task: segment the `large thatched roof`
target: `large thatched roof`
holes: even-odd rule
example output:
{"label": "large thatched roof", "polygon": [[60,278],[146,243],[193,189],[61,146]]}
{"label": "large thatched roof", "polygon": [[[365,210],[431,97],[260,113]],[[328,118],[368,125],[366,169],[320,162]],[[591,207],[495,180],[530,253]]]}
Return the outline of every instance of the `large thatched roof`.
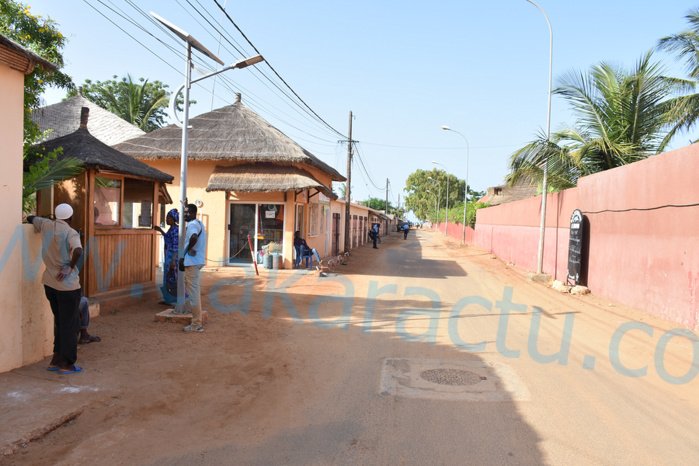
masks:
{"label": "large thatched roof", "polygon": [[276,163],[264,162],[260,163],[247,163],[231,166],[217,166],[210,177],[206,191],[266,192],[295,191],[314,188],[333,199],[337,197],[331,190],[303,169],[290,165],[283,165]]}
{"label": "large thatched roof", "polygon": [[[147,165],[105,144],[90,134],[86,127],[81,126],[79,129],[71,134],[38,144],[49,152],[62,146],[63,151],[58,160],[69,157],[81,160],[89,168],[97,168],[109,170],[124,174],[136,176],[163,182],[171,182],[175,177]],[[90,109],[84,108],[84,119],[87,120],[87,114]],[[87,126],[86,120],[83,126]]]}
{"label": "large thatched roof", "polygon": [[[235,104],[200,115],[189,120],[191,128],[188,132],[188,158],[194,161],[211,160],[225,162],[269,162],[285,164],[306,164],[317,168],[330,175],[333,181],[345,181],[344,177],[334,169],[300,146],[266,121],[237,101]],[[114,146],[119,150],[140,160],[169,159],[179,159],[181,155],[182,129],[175,125],[171,125]]]}
{"label": "large thatched roof", "polygon": [[43,141],[49,141],[75,132],[80,126],[81,107],[86,107],[90,109],[90,117],[87,128],[92,136],[104,143],[111,146],[132,138],[147,134],[137,127],[93,103],[82,96],[80,87],[79,94],[67,100],[32,111],[31,118],[39,127],[41,131],[53,130]]}

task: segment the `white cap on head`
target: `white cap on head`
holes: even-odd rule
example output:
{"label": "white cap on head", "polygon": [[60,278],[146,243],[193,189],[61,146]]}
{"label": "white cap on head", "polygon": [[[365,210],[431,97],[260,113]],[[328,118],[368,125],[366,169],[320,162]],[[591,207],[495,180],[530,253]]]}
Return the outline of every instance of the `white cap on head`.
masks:
{"label": "white cap on head", "polygon": [[73,216],[73,209],[69,204],[63,203],[56,206],[55,211],[55,216],[57,219],[61,219],[65,220]]}

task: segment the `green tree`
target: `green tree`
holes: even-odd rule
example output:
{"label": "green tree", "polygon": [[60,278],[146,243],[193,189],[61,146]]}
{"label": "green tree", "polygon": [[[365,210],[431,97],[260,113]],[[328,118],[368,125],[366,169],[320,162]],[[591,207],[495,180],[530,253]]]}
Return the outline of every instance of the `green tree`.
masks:
{"label": "green tree", "polygon": [[46,88],[50,86],[68,89],[72,86],[71,78],[60,71],[64,64],[62,54],[66,39],[57,29],[55,21],[30,14],[30,7],[11,0],[1,0],[0,5],[0,32],[6,36],[54,64],[59,70],[45,70],[39,65],[31,73],[25,76],[24,89],[24,142],[23,153],[24,163],[28,168],[24,175],[23,184],[23,211],[28,214],[34,207],[34,195],[36,190],[51,186],[65,179],[71,178],[84,170],[80,161],[70,158],[57,162],[58,151],[46,154],[31,146],[41,139],[42,135],[38,126],[31,119],[31,111],[39,108],[42,102],[41,96]]}
{"label": "green tree", "polygon": [[691,130],[699,119],[699,94],[696,90],[699,86],[699,7],[691,10],[685,17],[689,25],[689,29],[673,35],[661,38],[658,43],[658,49],[663,50],[675,55],[678,61],[684,62],[686,72],[689,78],[687,85],[688,94],[677,97],[670,102],[671,108],[669,119],[676,124],[669,135],[673,136],[679,130]]}
{"label": "green tree", "polygon": [[665,77],[658,63],[651,61],[652,52],[646,52],[630,72],[603,62],[593,67],[586,73],[571,72],[562,77],[554,93],[562,96],[571,106],[578,118],[575,125],[557,132],[547,141],[545,135],[540,135],[537,139],[513,154],[507,181],[512,185],[521,180],[542,183],[544,161],[548,160],[548,182],[552,190],[565,189],[575,186],[579,177],[631,163],[659,153],[665,149],[673,134],[669,117],[672,106],[668,99],[673,92],[686,86],[686,81]]}
{"label": "green tree", "polygon": [[[385,199],[371,198],[363,204],[373,209],[377,210],[386,211],[386,203]],[[389,213],[395,210],[394,205],[393,207],[389,201],[388,205]]]}
{"label": "green tree", "polygon": [[[442,170],[434,169],[432,171],[418,170],[409,175],[406,181],[406,186],[405,190],[408,194],[405,199],[406,209],[412,210],[416,217],[421,220],[429,219],[435,221],[444,218],[444,209],[447,203],[447,179],[449,184],[448,201],[451,221],[463,222],[463,204],[465,185],[465,181],[458,178]],[[469,206],[484,194],[469,188],[468,197]],[[460,206],[460,210],[456,209]]]}
{"label": "green tree", "polygon": [[[163,126],[167,115],[166,109],[168,105],[170,93],[167,91],[168,85],[156,80],[152,82],[140,77],[138,82],[134,82],[131,76],[128,74],[120,80],[114,75],[112,80],[94,82],[87,78],[82,86],[83,96],[94,103],[138,127],[147,133]],[[71,89],[66,97],[74,97],[77,93],[77,89]],[[184,101],[180,99],[179,106]]]}

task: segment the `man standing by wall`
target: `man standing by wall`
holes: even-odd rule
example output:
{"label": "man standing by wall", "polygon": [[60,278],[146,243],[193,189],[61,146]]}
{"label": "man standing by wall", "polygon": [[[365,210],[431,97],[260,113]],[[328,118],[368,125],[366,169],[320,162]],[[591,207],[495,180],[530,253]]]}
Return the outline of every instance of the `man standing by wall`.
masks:
{"label": "man standing by wall", "polygon": [[34,225],[35,231],[42,234],[43,258],[46,269],[42,277],[46,296],[50,304],[54,318],[54,341],[53,356],[47,370],[56,371],[60,374],[69,374],[81,372],[82,368],[76,366],[78,337],[80,328],[79,305],[82,294],[78,276],[78,272],[75,268],[83,250],[81,246],[79,235],[70,225],[74,211],[70,205],[64,203],[58,205],[55,210],[56,221],[34,216],[28,216],[27,220]]}
{"label": "man standing by wall", "polygon": [[184,219],[187,223],[186,228],[184,258],[185,284],[190,296],[185,302],[185,306],[187,306],[187,300],[192,314],[191,324],[182,329],[186,332],[202,332],[203,328],[201,299],[200,292],[202,276],[202,270],[206,262],[205,256],[206,252],[206,233],[202,222],[196,218],[197,208],[194,204],[187,204],[184,211]]}

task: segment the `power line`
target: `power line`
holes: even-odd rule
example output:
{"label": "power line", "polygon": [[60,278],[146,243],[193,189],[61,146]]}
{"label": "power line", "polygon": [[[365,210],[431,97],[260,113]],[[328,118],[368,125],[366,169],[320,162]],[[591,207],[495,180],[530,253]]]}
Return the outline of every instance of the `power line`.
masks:
{"label": "power line", "polygon": [[[386,144],[374,143],[370,142],[362,141],[363,144],[370,145],[385,147],[397,148],[404,149],[427,150],[463,150],[463,147],[431,147],[409,146],[390,145]],[[483,146],[471,146],[471,149],[484,149],[497,148],[520,147],[522,146],[513,144],[511,145],[505,145]]]}
{"label": "power line", "polygon": [[[278,73],[266,59],[265,62],[274,73],[295,96],[322,122],[329,128],[337,134],[343,136],[345,136],[333,127],[323,119],[304,101]],[[232,19],[225,10],[218,2],[218,0],[214,0],[214,2],[225,15],[227,18],[239,32],[248,43],[254,49],[257,54],[262,55],[257,48],[252,43]]]}
{"label": "power line", "polygon": [[[329,126],[321,119],[299,98],[303,102],[304,106],[301,105],[290,95],[283,89],[271,78],[265,73],[261,67],[255,67],[252,71],[256,79],[263,85],[269,89],[272,90],[266,83],[257,76],[258,73],[263,77],[282,94],[289,100],[281,100],[288,106],[303,116],[311,116],[315,122],[322,122],[324,131]],[[241,56],[247,55],[247,52],[243,51],[243,46],[236,41],[230,36],[224,28],[219,30],[219,26],[212,22],[214,19],[212,14],[197,0],[196,1],[199,5],[209,16],[211,20],[207,19],[201,11],[197,7],[193,5],[191,1],[187,0],[190,6],[208,23],[210,27],[217,31]],[[224,46],[224,49],[235,56],[228,48]],[[264,62],[276,73],[276,71],[270,66],[268,62]],[[227,13],[222,9],[223,13],[227,15]],[[235,46],[231,41],[231,40],[237,44]],[[210,32],[209,34],[216,39]],[[241,35],[245,36],[241,31]],[[291,106],[292,102],[295,106]],[[240,31],[240,28],[235,27]],[[283,79],[281,80],[286,84]],[[292,91],[293,93],[293,89],[289,88]],[[299,112],[300,109],[303,113]],[[254,45],[251,44],[255,49]],[[198,22],[198,24],[202,24]]]}
{"label": "power line", "polygon": [[382,188],[380,187],[374,182],[365,165],[362,157],[358,149],[358,147],[355,140],[355,146],[354,144],[356,154],[357,154],[360,164],[362,168],[366,174],[368,178],[371,183],[376,189],[381,190]]}

